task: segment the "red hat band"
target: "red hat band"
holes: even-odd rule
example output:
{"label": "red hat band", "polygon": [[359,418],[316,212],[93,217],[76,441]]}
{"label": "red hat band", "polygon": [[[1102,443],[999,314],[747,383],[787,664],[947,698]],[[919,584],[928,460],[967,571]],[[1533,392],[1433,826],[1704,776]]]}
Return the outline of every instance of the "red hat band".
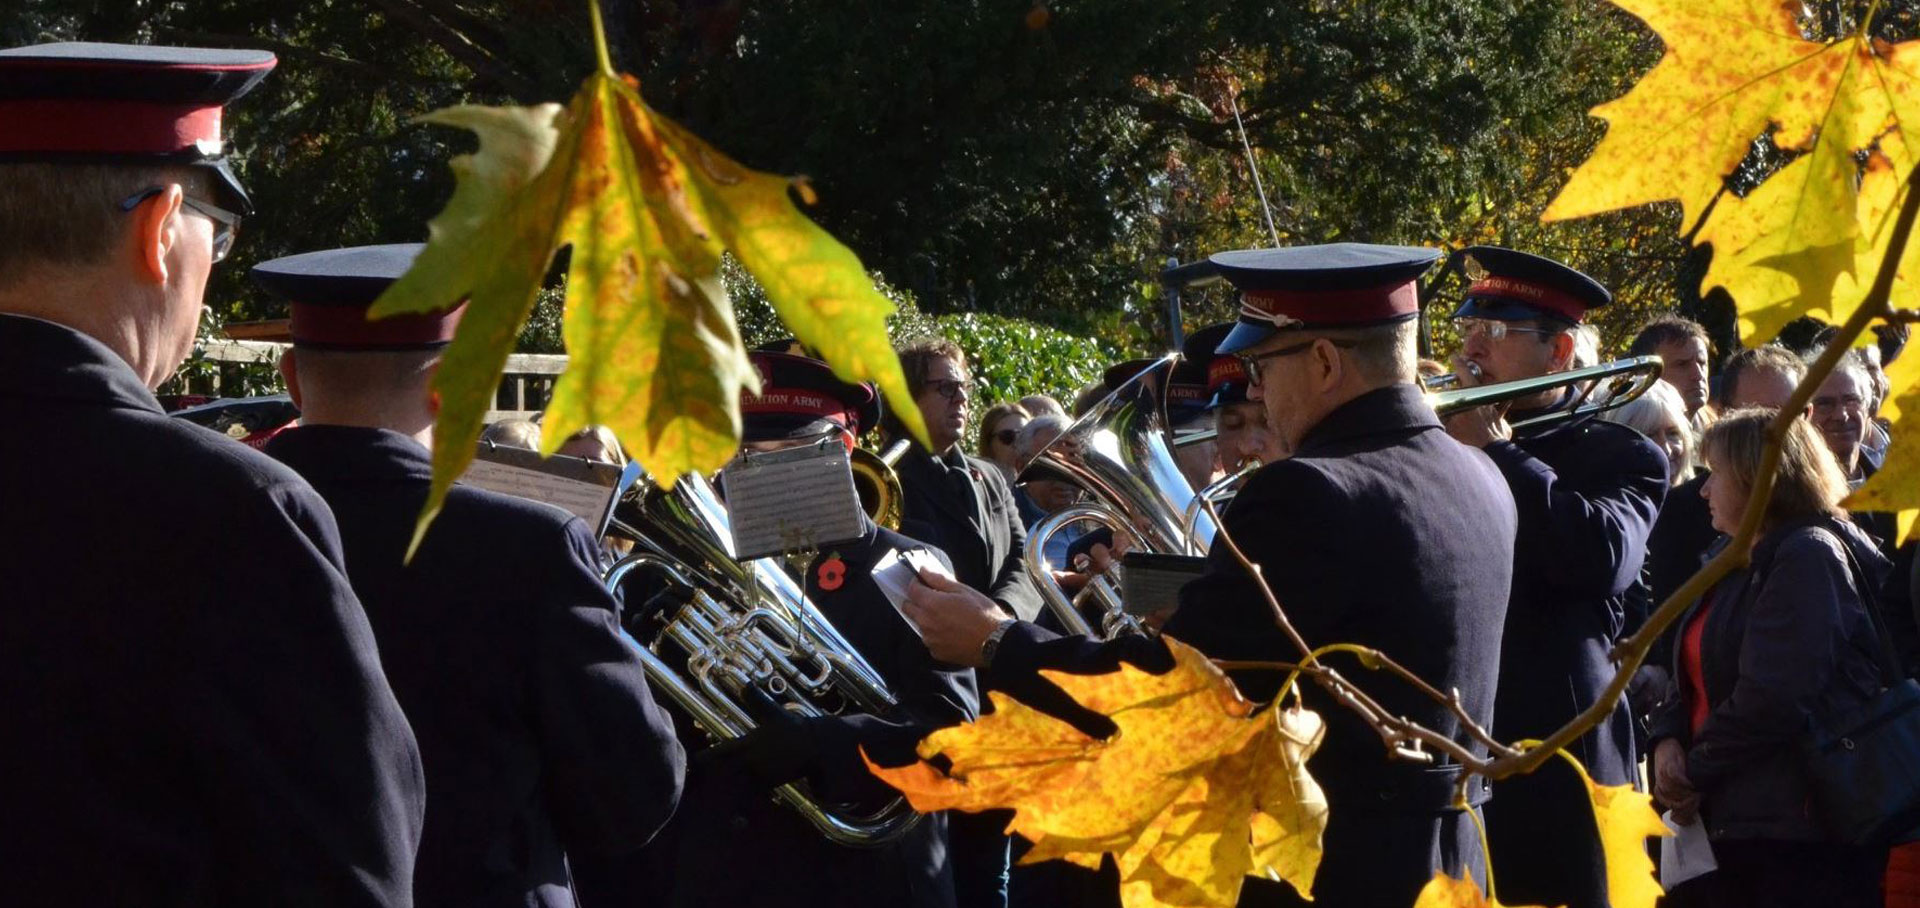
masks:
{"label": "red hat band", "polygon": [[768,387],[758,396],[743,394],[741,406],[743,414],[777,414],[798,415],[829,420],[843,427],[857,425],[858,416],[856,411],[837,398],[804,389],[787,389]]}
{"label": "red hat band", "polygon": [[1220,387],[1229,384],[1246,382],[1246,375],[1240,361],[1234,356],[1215,356],[1209,367],[1207,389],[1210,394],[1218,391]]}
{"label": "red hat band", "polygon": [[122,100],[21,99],[0,101],[0,153],[24,153],[168,155],[194,151],[211,158],[221,153],[222,106],[184,105]]}
{"label": "red hat band", "polygon": [[1491,297],[1519,303],[1556,314],[1576,323],[1581,322],[1585,312],[1589,307],[1587,303],[1552,286],[1499,275],[1489,275],[1473,283],[1468,290],[1468,297]]}
{"label": "red hat band", "polygon": [[465,308],[464,303],[454,308],[432,313],[399,315],[373,320],[366,318],[366,309],[360,307],[291,303],[289,331],[297,345],[351,349],[399,349],[422,348],[443,345],[451,341]]}
{"label": "red hat band", "polygon": [[1331,291],[1269,290],[1243,290],[1242,318],[1271,323],[1277,328],[1302,327],[1331,327],[1374,324],[1414,315],[1418,310],[1417,282],[1404,281],[1374,287]]}

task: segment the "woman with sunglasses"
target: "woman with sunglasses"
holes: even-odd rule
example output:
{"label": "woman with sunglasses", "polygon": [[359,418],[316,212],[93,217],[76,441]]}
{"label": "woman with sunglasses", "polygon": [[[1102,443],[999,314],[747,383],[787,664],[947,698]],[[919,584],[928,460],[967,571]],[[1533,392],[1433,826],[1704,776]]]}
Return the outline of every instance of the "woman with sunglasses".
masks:
{"label": "woman with sunglasses", "polygon": [[980,422],[977,449],[978,456],[999,466],[1010,484],[1015,482],[1020,465],[1015,447],[1015,442],[1019,431],[1032,418],[1025,409],[1014,403],[1002,403],[989,409]]}

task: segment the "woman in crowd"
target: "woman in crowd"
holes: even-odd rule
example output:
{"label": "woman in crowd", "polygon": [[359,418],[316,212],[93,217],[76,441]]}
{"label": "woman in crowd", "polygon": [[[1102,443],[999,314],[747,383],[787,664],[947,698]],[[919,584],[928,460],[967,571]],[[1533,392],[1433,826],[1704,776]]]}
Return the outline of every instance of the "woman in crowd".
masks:
{"label": "woman in crowd", "polygon": [[[1711,906],[1878,906],[1886,851],[1842,844],[1829,836],[1818,818],[1797,748],[1813,721],[1835,719],[1863,703],[1879,688],[1878,641],[1863,591],[1877,589],[1887,566],[1871,540],[1854,527],[1838,504],[1848,491],[1846,479],[1817,430],[1804,419],[1795,419],[1786,434],[1775,487],[1747,568],[1722,579],[1681,621],[1673,668],[1680,696],[1658,715],[1652,732],[1654,792],[1680,822],[1704,821],[1719,867],[1703,893]],[[1716,530],[1732,535],[1742,520],[1775,410],[1747,409],[1727,414],[1709,429],[1702,444],[1710,474],[1704,489]]]}
{"label": "woman in crowd", "polygon": [[1019,404],[1003,403],[990,408],[979,422],[978,456],[999,465],[1009,484],[1015,483],[1020,464],[1015,445],[1019,430],[1027,424],[1031,416]]}
{"label": "woman in crowd", "polygon": [[1649,438],[1667,455],[1670,486],[1678,487],[1692,478],[1696,470],[1694,434],[1686,415],[1684,402],[1676,388],[1664,382],[1655,382],[1648,391],[1629,403],[1603,414],[1603,418],[1633,428]]}

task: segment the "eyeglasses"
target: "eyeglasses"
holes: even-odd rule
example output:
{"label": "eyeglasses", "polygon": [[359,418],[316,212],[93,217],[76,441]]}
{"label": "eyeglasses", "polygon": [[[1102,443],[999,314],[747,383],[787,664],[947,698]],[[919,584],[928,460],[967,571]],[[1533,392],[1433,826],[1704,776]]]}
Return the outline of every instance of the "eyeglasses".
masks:
{"label": "eyeglasses", "polygon": [[955,379],[934,379],[927,382],[925,390],[932,390],[949,401],[956,401],[968,387],[968,383],[964,381]]}
{"label": "eyeglasses", "polygon": [[1558,331],[1539,328],[1518,327],[1504,321],[1472,317],[1454,318],[1453,323],[1463,340],[1483,334],[1490,341],[1500,341],[1510,334],[1516,333],[1540,335],[1550,335],[1559,333]]}
{"label": "eyeglasses", "polygon": [[[1239,363],[1250,385],[1257,386],[1262,384],[1260,373],[1262,360],[1291,356],[1310,349],[1318,340],[1309,340],[1262,353],[1252,354],[1238,353],[1233,355]],[[1339,348],[1346,349],[1357,345],[1358,341],[1328,338],[1321,338]]]}
{"label": "eyeglasses", "polygon": [[[183,204],[188,208],[208,218],[215,225],[211,262],[217,263],[225,259],[231,251],[241,220],[241,215],[189,196],[183,196]],[[143,190],[120,203],[122,212],[130,212],[147,200],[165,192],[165,187],[154,186]]]}
{"label": "eyeglasses", "polygon": [[1017,430],[1007,429],[1003,429],[991,433],[993,438],[1003,444],[1010,446],[1014,445],[1017,435]]}

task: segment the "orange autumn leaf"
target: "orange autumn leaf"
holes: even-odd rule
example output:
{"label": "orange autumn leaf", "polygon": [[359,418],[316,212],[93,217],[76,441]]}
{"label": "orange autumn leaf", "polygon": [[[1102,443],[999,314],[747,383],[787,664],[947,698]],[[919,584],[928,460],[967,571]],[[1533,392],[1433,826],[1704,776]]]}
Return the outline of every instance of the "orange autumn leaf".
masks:
{"label": "orange autumn leaf", "polygon": [[1118,672],[1094,676],[1042,673],[1084,706],[1112,718],[1119,731],[1102,741],[1001,694],[992,694],[996,711],[976,722],[935,732],[920,745],[921,757],[945,756],[952,768],[944,774],[923,763],[893,770],[868,764],[876,775],[902,791],[917,810],[1011,808],[1015,815],[1008,829],[1036,843],[1023,862],[1056,859],[1096,868],[1103,854],[1112,854],[1120,870],[1122,902],[1129,908],[1232,906],[1248,873],[1285,881],[1304,893],[1311,889],[1327,815],[1325,798],[1304,767],[1325,732],[1319,716],[1306,710],[1271,708],[1256,713],[1221,671],[1197,651],[1168,638],[1176,666],[1159,676],[1124,664]]}
{"label": "orange autumn leaf", "polygon": [[1443,873],[1436,873],[1418,895],[1413,908],[1504,908],[1503,904],[1486,896],[1475,882],[1470,879],[1449,877]]}

